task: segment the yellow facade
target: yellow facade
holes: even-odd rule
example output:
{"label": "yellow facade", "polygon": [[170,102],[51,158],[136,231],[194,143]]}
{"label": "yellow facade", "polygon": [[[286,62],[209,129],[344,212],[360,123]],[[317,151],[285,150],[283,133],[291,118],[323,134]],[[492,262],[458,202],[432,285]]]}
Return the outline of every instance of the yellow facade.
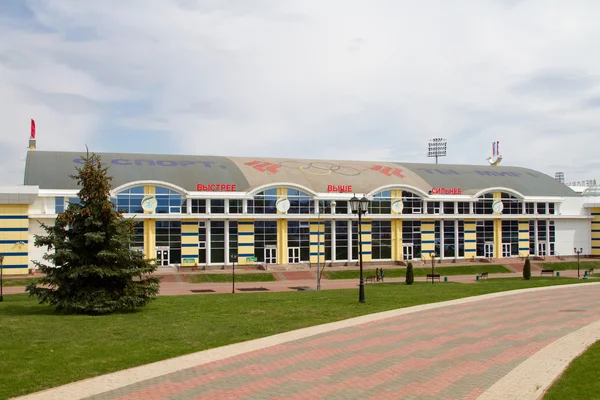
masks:
{"label": "yellow facade", "polygon": [[421,220],[421,246],[422,244],[421,253],[421,260],[431,260],[432,256],[435,257],[435,220]]}
{"label": "yellow facade", "polygon": [[251,220],[238,220],[238,263],[242,265],[254,264],[253,260],[249,262],[247,258],[255,256],[254,251],[254,222]]}
{"label": "yellow facade", "polygon": [[476,234],[476,220],[464,220],[464,255],[465,259],[471,259],[476,258],[476,250],[477,246],[476,239],[477,239]]}
{"label": "yellow facade", "polygon": [[370,220],[363,220],[361,228],[362,228],[362,235],[360,239],[362,243],[362,250],[363,262],[368,262],[372,261],[372,224]]}
{"label": "yellow facade", "polygon": [[591,208],[592,219],[591,224],[591,255],[596,256],[600,256],[600,206],[595,208]]}
{"label": "yellow facade", "polygon": [[29,223],[28,216],[28,205],[22,205],[0,205],[0,252],[4,254],[3,267],[3,274],[10,275],[21,275],[28,274],[29,265],[28,240]]}
{"label": "yellow facade", "polygon": [[[144,253],[147,259],[156,259],[155,236],[156,238],[155,222],[153,219],[144,219]],[[155,186],[151,185],[146,185],[148,186],[144,186],[144,195],[155,194]],[[144,214],[152,214],[149,212],[144,210]]]}
{"label": "yellow facade", "polygon": [[402,234],[402,220],[395,219],[391,221],[392,248],[392,261],[400,261],[403,259]]}
{"label": "yellow facade", "polygon": [[277,254],[278,264],[288,264],[288,221],[285,219],[281,219],[277,221],[277,244],[278,250]]}
{"label": "yellow facade", "polygon": [[198,219],[183,219],[181,223],[181,229],[182,233],[181,242],[181,253],[182,251],[181,260],[181,265],[184,267],[191,267],[198,264]]}
{"label": "yellow facade", "polygon": [[525,257],[529,256],[530,252],[529,243],[529,220],[519,220],[519,230],[518,234],[519,248],[519,257]]}
{"label": "yellow facade", "polygon": [[319,263],[323,264],[325,260],[325,223],[322,219],[320,220],[310,220],[310,263],[315,264]]}
{"label": "yellow facade", "polygon": [[[502,223],[500,219],[496,218],[494,221],[494,258],[502,258]],[[502,193],[498,192],[493,192],[493,201],[501,201],[501,197]],[[494,213],[495,215],[499,215],[501,213]]]}

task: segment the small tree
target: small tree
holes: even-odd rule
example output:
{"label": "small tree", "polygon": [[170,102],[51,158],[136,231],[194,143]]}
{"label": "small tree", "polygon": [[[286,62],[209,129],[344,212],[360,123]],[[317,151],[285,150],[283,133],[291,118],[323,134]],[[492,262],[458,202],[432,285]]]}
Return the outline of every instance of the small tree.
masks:
{"label": "small tree", "polygon": [[25,288],[31,296],[36,296],[40,304],[48,304],[55,307],[57,311],[88,314],[105,314],[123,310],[129,310],[144,306],[156,297],[159,289],[160,278],[148,276],[158,268],[140,252],[129,248],[134,225],[134,221],[123,217],[122,213],[115,211],[109,197],[111,178],[107,176],[108,167],[102,167],[100,157],[94,154],[83,158],[84,166],[77,169],[77,174],[70,176],[80,185],[79,204],[71,203],[64,212],[59,214],[53,226],[42,225],[47,235],[35,235],[35,247],[47,247],[48,252],[43,255],[43,259],[50,264],[33,261],[46,276],[29,285]]}
{"label": "small tree", "polygon": [[414,277],[413,266],[411,262],[409,262],[407,266],[406,273],[406,284],[411,285],[412,285],[414,281]]}
{"label": "small tree", "polygon": [[524,265],[523,270],[523,278],[526,280],[530,280],[531,276],[531,269],[530,260],[531,259],[527,258]]}

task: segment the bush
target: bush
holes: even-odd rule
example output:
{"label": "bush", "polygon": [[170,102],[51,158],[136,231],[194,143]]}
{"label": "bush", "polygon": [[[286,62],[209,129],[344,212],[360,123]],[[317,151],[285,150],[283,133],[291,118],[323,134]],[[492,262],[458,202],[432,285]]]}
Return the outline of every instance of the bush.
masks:
{"label": "bush", "polygon": [[409,262],[406,271],[406,284],[410,285],[413,284],[414,280],[414,276],[413,267],[412,263]]}
{"label": "bush", "polygon": [[531,276],[531,269],[530,260],[531,259],[527,258],[524,265],[523,270],[523,278],[526,280],[530,280]]}

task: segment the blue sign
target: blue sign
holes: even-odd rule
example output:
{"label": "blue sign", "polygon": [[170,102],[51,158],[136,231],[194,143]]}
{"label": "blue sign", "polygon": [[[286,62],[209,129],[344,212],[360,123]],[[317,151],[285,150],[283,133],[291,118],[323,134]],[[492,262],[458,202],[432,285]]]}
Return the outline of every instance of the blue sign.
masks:
{"label": "blue sign", "polygon": [[[177,167],[198,166],[198,165],[210,168],[216,163],[213,161],[196,161],[184,160],[178,161],[168,160],[159,160],[137,159],[133,160],[129,159],[111,159],[110,164],[121,166],[146,166],[173,167]],[[80,158],[78,158],[73,160],[74,163],[82,165],[85,162]],[[226,166],[222,165],[219,165],[219,168],[226,169]],[[106,163],[102,163],[103,165],[107,165]]]}

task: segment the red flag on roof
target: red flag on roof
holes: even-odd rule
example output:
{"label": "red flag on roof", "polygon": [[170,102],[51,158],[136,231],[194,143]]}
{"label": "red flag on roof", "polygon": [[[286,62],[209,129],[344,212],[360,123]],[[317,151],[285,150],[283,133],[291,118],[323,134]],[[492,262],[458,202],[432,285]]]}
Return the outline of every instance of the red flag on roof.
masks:
{"label": "red flag on roof", "polygon": [[31,138],[34,139],[35,137],[36,131],[35,122],[32,118],[31,121]]}

